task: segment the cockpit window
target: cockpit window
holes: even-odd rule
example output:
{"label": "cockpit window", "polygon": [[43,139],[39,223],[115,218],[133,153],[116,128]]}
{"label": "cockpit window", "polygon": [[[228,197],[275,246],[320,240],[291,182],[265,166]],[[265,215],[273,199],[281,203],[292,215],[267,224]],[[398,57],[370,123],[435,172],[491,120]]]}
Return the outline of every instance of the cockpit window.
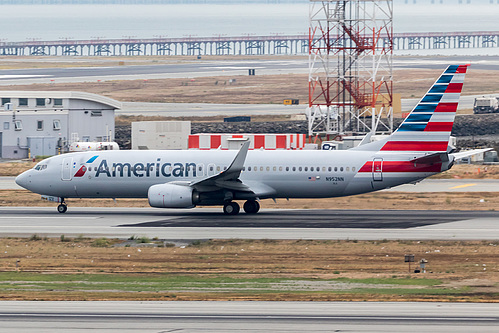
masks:
{"label": "cockpit window", "polygon": [[47,165],[45,164],[38,164],[33,168],[38,171],[45,170],[47,167]]}

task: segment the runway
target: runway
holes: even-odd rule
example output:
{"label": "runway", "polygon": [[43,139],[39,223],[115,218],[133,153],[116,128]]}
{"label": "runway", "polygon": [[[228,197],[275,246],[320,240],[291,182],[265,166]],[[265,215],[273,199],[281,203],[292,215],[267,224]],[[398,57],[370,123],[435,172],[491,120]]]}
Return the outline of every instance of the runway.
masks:
{"label": "runway", "polygon": [[79,332],[83,330],[96,330],[100,332],[229,332],[242,331],[250,333],[269,332],[446,332],[452,333],[469,332],[496,332],[499,324],[499,304],[463,303],[432,303],[320,302],[43,302],[42,308],[39,302],[23,302],[0,302],[0,326],[5,333],[36,331],[37,332]]}
{"label": "runway", "polygon": [[[229,76],[248,75],[248,69],[256,69],[256,75],[301,74],[309,74],[308,56],[291,56],[281,57],[277,56],[260,59],[250,60],[244,57],[240,59],[235,58],[220,60],[203,59],[179,60],[166,61],[152,65],[119,65],[115,62],[109,62],[104,66],[100,67],[90,66],[92,60],[85,60],[89,63],[89,67],[64,67],[17,69],[6,69],[0,70],[0,85],[17,85],[22,84],[45,83],[84,82],[93,81],[178,78],[189,78],[213,76]],[[450,63],[471,63],[474,70],[485,70],[494,71],[499,70],[499,56],[473,56],[471,62],[469,56],[452,56],[438,57],[402,56],[393,58],[393,68],[398,69],[442,69]],[[54,61],[60,61],[61,57],[53,57]],[[50,61],[49,57],[43,61]]]}
{"label": "runway", "polygon": [[235,59],[231,60],[196,60],[192,57],[192,61],[172,61],[166,64],[144,65],[134,65],[95,67],[46,68],[0,70],[0,85],[12,85],[42,83],[60,83],[93,81],[158,79],[175,78],[188,78],[218,76],[231,76],[248,75],[248,69],[255,69],[256,75],[275,75],[293,73],[300,74],[308,74],[308,58],[300,57],[294,59],[277,57],[273,60],[266,59],[262,60]]}
{"label": "runway", "polygon": [[328,240],[346,239],[367,240],[394,239],[428,240],[433,239],[472,240],[499,240],[499,212],[491,211],[414,211],[392,210],[293,210],[264,209],[256,215],[240,214],[236,216],[227,216],[222,213],[220,208],[197,208],[189,210],[174,209],[69,207],[67,214],[57,214],[55,207],[0,207],[0,237],[29,237],[35,233],[40,236],[57,237],[63,234],[69,237],[85,236],[94,237],[128,238],[132,235],[154,237],[170,241],[208,239],[305,239]]}

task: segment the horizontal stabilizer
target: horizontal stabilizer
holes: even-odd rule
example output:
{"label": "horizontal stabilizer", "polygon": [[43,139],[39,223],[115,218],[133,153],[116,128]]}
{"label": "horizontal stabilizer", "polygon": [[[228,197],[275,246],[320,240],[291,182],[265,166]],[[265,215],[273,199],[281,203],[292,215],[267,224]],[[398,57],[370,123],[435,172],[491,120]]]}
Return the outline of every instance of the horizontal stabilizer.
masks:
{"label": "horizontal stabilizer", "polygon": [[453,153],[449,155],[455,158],[453,159],[456,160],[457,160],[468,157],[478,154],[493,150],[493,148],[486,148],[482,149],[479,149],[462,151],[457,153]]}

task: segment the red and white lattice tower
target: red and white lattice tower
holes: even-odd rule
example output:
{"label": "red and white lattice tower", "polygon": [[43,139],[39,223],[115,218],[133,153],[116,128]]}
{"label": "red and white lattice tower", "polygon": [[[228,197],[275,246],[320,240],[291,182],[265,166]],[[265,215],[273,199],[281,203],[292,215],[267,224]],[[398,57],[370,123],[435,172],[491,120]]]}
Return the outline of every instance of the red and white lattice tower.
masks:
{"label": "red and white lattice tower", "polygon": [[320,1],[310,0],[309,57],[309,106],[307,110],[309,135],[320,134],[334,135],[339,134],[358,134],[370,132],[391,132],[393,127],[392,61],[393,49],[393,0],[376,0]]}

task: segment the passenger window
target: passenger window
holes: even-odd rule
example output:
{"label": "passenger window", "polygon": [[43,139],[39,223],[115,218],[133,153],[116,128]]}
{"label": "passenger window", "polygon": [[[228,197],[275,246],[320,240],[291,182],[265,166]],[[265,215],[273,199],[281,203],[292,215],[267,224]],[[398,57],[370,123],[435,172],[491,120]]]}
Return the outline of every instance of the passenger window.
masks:
{"label": "passenger window", "polygon": [[218,167],[217,165],[217,172],[219,172],[221,170],[219,165]]}
{"label": "passenger window", "polygon": [[296,171],[296,167],[292,167],[292,171]]}
{"label": "passenger window", "polygon": [[278,170],[277,169],[274,165],[273,170],[274,171]]}
{"label": "passenger window", "polygon": [[338,170],[338,168],[336,167],[334,167],[334,171],[337,172]]}
{"label": "passenger window", "polygon": [[340,167],[340,172],[343,172],[343,167]]}
{"label": "passenger window", "polygon": [[289,171],[289,167],[286,167],[286,171]]}
{"label": "passenger window", "polygon": [[299,167],[298,170],[301,171],[302,171],[302,167]]}
{"label": "passenger window", "polygon": [[308,167],[306,167],[305,166],[304,171],[308,171]]}
{"label": "passenger window", "polygon": [[355,167],[352,167],[352,172],[355,172]]}
{"label": "passenger window", "polygon": [[283,171],[283,167],[281,167],[283,166],[279,167],[279,171]]}
{"label": "passenger window", "polygon": [[210,166],[210,171],[213,171],[213,166]]}
{"label": "passenger window", "polygon": [[265,169],[262,167],[260,167],[260,171],[263,171]]}
{"label": "passenger window", "polygon": [[349,172],[349,167],[346,167],[346,172]]}
{"label": "passenger window", "polygon": [[270,172],[270,167],[268,165],[266,168],[267,173],[269,170]]}
{"label": "passenger window", "polygon": [[332,167],[328,167],[328,171],[331,172],[332,171]]}
{"label": "passenger window", "polygon": [[252,168],[250,167],[252,166],[248,167],[248,171],[251,171]]}

